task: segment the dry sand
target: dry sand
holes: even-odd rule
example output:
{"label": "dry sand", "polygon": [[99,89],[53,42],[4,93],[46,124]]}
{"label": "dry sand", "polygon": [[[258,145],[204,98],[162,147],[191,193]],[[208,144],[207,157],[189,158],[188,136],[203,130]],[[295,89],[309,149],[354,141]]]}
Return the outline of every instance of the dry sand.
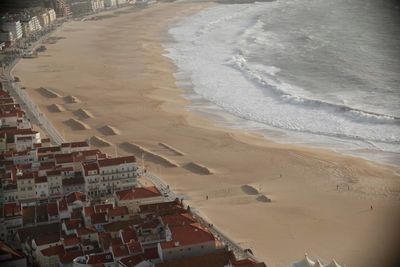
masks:
{"label": "dry sand", "polygon": [[[164,52],[160,42],[165,36],[167,25],[184,15],[192,13],[202,8],[205,3],[179,4],[156,4],[150,8],[112,16],[98,21],[70,22],[54,34],[60,38],[57,43],[47,45],[48,50],[36,59],[22,60],[14,72],[28,88],[55,88],[65,96],[76,96],[81,102],[73,104],[75,109],[84,108],[97,115],[88,121],[84,131],[79,131],[77,125],[85,125],[75,119],[73,114],[50,112],[47,108],[56,98],[46,97],[32,89],[27,89],[34,100],[58,128],[63,130],[68,140],[82,140],[101,134],[107,136],[107,141],[116,145],[102,149],[112,154],[117,146],[119,154],[136,153],[149,153],[148,169],[161,175],[177,193],[186,194],[189,202],[226,233],[245,247],[251,248],[255,255],[267,262],[269,267],[281,267],[303,257],[304,253],[329,261],[332,257],[350,267],[388,266],[392,255],[398,252],[398,234],[400,206],[400,180],[398,169],[382,166],[328,151],[278,144],[267,141],[256,135],[220,128],[206,118],[189,113],[184,109],[188,102],[180,96],[182,91],[176,87],[173,73],[175,68],[168,59],[162,56]],[[189,162],[196,162],[216,173],[210,175],[200,175],[181,167]],[[174,148],[184,155],[172,155],[168,149],[158,151],[154,149],[160,142]],[[271,199],[271,204],[256,199],[263,195]],[[256,195],[248,194],[246,185],[256,189]],[[64,120],[72,121],[75,127],[65,127]],[[165,161],[180,166],[171,168]],[[50,65],[55,70],[46,72]],[[337,190],[338,184],[342,185],[341,190]],[[146,140],[140,142],[130,140]]]}
{"label": "dry sand", "polygon": [[52,104],[48,106],[48,110],[51,112],[61,112],[65,111],[65,108],[62,106],[58,104]]}
{"label": "dry sand", "polygon": [[82,119],[86,119],[94,117],[93,116],[90,112],[85,109],[81,108],[79,109],[75,111],[74,112],[74,116],[75,114],[78,118]]}
{"label": "dry sand", "polygon": [[91,146],[102,147],[106,147],[111,146],[111,143],[104,139],[100,137],[96,136],[93,136],[88,139],[90,140],[88,140]]}
{"label": "dry sand", "polygon": [[72,118],[69,119],[63,122],[72,129],[71,130],[77,131],[75,130],[85,130],[90,129],[90,126],[76,119]]}
{"label": "dry sand", "polygon": [[119,133],[119,129],[118,131],[115,127],[108,125],[104,125],[106,126],[103,126],[98,129],[100,133],[101,132],[104,135],[118,135]]}

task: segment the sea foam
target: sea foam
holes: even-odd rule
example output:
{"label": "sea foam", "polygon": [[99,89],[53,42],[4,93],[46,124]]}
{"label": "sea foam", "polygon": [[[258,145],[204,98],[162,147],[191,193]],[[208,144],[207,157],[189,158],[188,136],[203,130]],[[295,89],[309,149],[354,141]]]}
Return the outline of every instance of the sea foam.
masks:
{"label": "sea foam", "polygon": [[[302,88],[279,79],[279,73],[283,71],[279,68],[268,64],[268,58],[263,58],[257,62],[249,59],[250,51],[257,49],[287,49],[274,42],[273,34],[263,31],[264,25],[259,18],[273,5],[280,5],[276,2],[238,5],[224,5],[209,8],[183,20],[168,31],[177,42],[167,45],[168,55],[177,66],[180,72],[186,74],[192,82],[194,92],[227,112],[242,119],[255,122],[268,128],[272,127],[289,133],[296,133],[304,139],[305,143],[310,143],[309,139],[315,139],[319,143],[323,143],[322,139],[326,136],[325,143],[332,143],[332,138],[337,142],[343,142],[343,147],[351,149],[368,149],[385,151],[397,155],[400,151],[400,121],[398,117],[391,115],[378,113],[349,106],[343,103],[335,103],[325,99],[320,99]],[[352,146],[348,146],[351,139]]]}

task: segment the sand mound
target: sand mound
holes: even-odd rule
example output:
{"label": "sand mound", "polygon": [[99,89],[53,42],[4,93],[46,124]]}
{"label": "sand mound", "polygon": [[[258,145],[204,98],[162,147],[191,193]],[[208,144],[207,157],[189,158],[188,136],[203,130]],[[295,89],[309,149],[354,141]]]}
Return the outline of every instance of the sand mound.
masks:
{"label": "sand mound", "polygon": [[98,147],[106,147],[111,146],[111,143],[104,139],[97,136],[92,136],[89,140],[90,145],[92,145]]}
{"label": "sand mound", "polygon": [[65,108],[58,104],[53,104],[48,106],[48,110],[51,112],[61,112],[65,111]]}
{"label": "sand mound", "polygon": [[78,120],[72,118],[65,121],[63,122],[67,125],[72,129],[75,130],[83,130],[90,129],[90,127],[86,124]]}
{"label": "sand mound", "polygon": [[80,102],[79,98],[69,95],[71,96],[68,96],[64,97],[64,101],[67,103],[78,103]]}
{"label": "sand mound", "polygon": [[119,134],[119,130],[114,127],[113,127],[109,125],[106,125],[98,129],[102,134],[107,135],[117,135]]}
{"label": "sand mound", "polygon": [[194,162],[191,162],[181,166],[185,169],[191,172],[202,175],[210,175],[214,173],[208,168],[204,166]]}
{"label": "sand mound", "polygon": [[260,202],[267,203],[271,202],[271,199],[264,195],[261,195],[257,197],[256,200]]}
{"label": "sand mound", "polygon": [[58,98],[62,96],[60,95],[51,89],[42,87],[41,87],[36,90],[43,96],[49,98]]}
{"label": "sand mound", "polygon": [[247,194],[250,195],[258,195],[259,193],[259,191],[254,187],[250,185],[245,185],[241,186],[242,191]]}
{"label": "sand mound", "polygon": [[165,149],[169,151],[172,154],[178,156],[182,156],[185,154],[176,149],[171,146],[168,145],[164,143],[159,143],[159,147],[160,146]]}
{"label": "sand mound", "polygon": [[125,142],[120,144],[120,148],[126,151],[127,152],[135,154],[138,158],[142,158],[142,154],[144,156],[144,160],[147,161],[164,166],[165,167],[178,167],[178,165],[177,164],[162,156],[152,152],[136,144],[132,143]]}
{"label": "sand mound", "polygon": [[81,119],[85,119],[92,118],[93,116],[90,112],[82,108],[79,109],[73,112],[75,115]]}

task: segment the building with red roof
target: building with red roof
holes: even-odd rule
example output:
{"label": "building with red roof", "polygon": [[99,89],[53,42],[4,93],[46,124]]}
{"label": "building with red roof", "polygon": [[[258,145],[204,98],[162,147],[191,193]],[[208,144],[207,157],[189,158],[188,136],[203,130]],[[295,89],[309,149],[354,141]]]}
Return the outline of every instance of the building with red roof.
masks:
{"label": "building with red roof", "polygon": [[17,178],[18,196],[18,200],[20,201],[26,199],[31,199],[36,198],[35,179],[36,176],[37,178],[37,173],[31,172],[26,172],[24,173],[21,172],[17,173]]}
{"label": "building with red roof", "polygon": [[55,245],[57,246],[46,247],[48,248],[38,250],[37,255],[37,260],[40,266],[58,266],[59,258],[60,257],[61,257],[65,254],[65,250],[63,245]]}
{"label": "building with red roof", "polygon": [[80,257],[84,255],[82,250],[74,250],[70,251],[66,251],[65,254],[60,257],[59,255],[59,261],[60,265],[65,267],[69,266],[73,266],[73,260],[76,258]]}
{"label": "building with red roof", "polygon": [[74,266],[78,267],[101,266],[99,265],[106,267],[114,267],[115,265],[114,259],[112,253],[106,252],[107,253],[102,253],[86,255],[79,257],[75,258],[73,261]]}
{"label": "building with red roof", "polygon": [[170,233],[171,234],[167,233],[167,242],[162,242],[157,245],[160,258],[164,261],[168,261],[180,258],[192,256],[196,256],[203,255],[216,252],[217,247],[217,243],[215,238],[213,234],[207,229],[201,226],[197,223],[186,225],[179,225],[173,226],[169,228]]}
{"label": "building with red roof", "polygon": [[82,169],[86,184],[86,190],[90,196],[101,196],[110,195],[116,191],[124,189],[129,189],[133,187],[137,184],[138,170],[136,160],[134,156],[126,156],[128,157],[105,158],[98,158],[98,160],[93,162],[82,162]]}
{"label": "building with red roof", "polygon": [[72,236],[67,236],[62,239],[63,244],[66,249],[69,250],[76,248],[79,248],[81,243],[80,239],[75,235],[70,235]]}
{"label": "building with red roof", "polygon": [[90,221],[91,225],[97,229],[99,231],[103,231],[103,225],[108,223],[108,217],[106,212],[103,212],[99,213],[95,213],[90,216]]}
{"label": "building with red roof", "polygon": [[120,230],[120,236],[123,243],[128,243],[132,241],[137,241],[138,239],[137,235],[134,229],[131,226],[124,229]]}
{"label": "building with red roof", "polygon": [[35,186],[35,190],[36,198],[46,198],[49,196],[48,185],[47,177],[45,176],[38,176],[34,178]]}
{"label": "building with red roof", "polygon": [[111,222],[129,220],[129,212],[128,207],[124,206],[120,206],[122,207],[115,207],[108,210],[108,218],[109,222]]}
{"label": "building with red roof", "polygon": [[49,221],[57,221],[59,220],[59,216],[57,203],[50,203],[48,204],[47,205],[47,209],[48,213]]}
{"label": "building with red roof", "polygon": [[140,205],[150,204],[163,202],[166,200],[155,186],[151,186],[149,187],[138,187],[130,189],[123,190],[115,192],[115,199],[118,206],[127,206],[130,212],[136,213],[140,211]]}
{"label": "building with red roof", "polygon": [[118,261],[119,266],[124,267],[128,267],[147,266],[153,266],[153,264],[151,262],[147,261],[144,255],[143,254],[140,254],[136,255],[132,255],[122,258]]}
{"label": "building with red roof", "polygon": [[82,142],[75,142],[65,143],[61,144],[61,151],[64,153],[68,153],[81,151],[90,150],[90,148],[89,144],[85,141],[80,141]]}

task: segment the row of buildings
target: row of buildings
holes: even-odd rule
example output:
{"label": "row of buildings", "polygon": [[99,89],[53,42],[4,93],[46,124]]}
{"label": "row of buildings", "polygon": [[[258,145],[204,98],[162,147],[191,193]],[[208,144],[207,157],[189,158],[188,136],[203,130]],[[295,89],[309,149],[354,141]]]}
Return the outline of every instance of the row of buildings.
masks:
{"label": "row of buildings", "polygon": [[110,157],[99,150],[91,148],[86,142],[71,142],[53,146],[48,138],[41,138],[40,133],[34,130],[22,109],[6,91],[0,89],[0,240],[0,266],[26,266],[30,265],[55,267],[64,266],[86,267],[93,266],[126,267],[212,266],[266,266],[249,258],[238,260],[219,238],[215,235],[191,213],[190,208],[178,199],[171,201],[154,186],[144,187],[139,186],[138,179],[141,173],[134,156]]}
{"label": "row of buildings", "polygon": [[56,10],[57,15],[61,17],[74,16],[79,16],[98,12],[103,10],[107,8],[112,8],[121,7],[136,1],[120,0],[52,0],[50,6]]}
{"label": "row of buildings", "polygon": [[54,9],[35,9],[35,11],[31,12],[26,11],[26,10],[15,13],[9,14],[3,14],[0,20],[0,42],[4,42],[6,45],[11,45],[23,37],[27,38],[36,33],[48,27],[55,22],[56,18],[56,13]]}

